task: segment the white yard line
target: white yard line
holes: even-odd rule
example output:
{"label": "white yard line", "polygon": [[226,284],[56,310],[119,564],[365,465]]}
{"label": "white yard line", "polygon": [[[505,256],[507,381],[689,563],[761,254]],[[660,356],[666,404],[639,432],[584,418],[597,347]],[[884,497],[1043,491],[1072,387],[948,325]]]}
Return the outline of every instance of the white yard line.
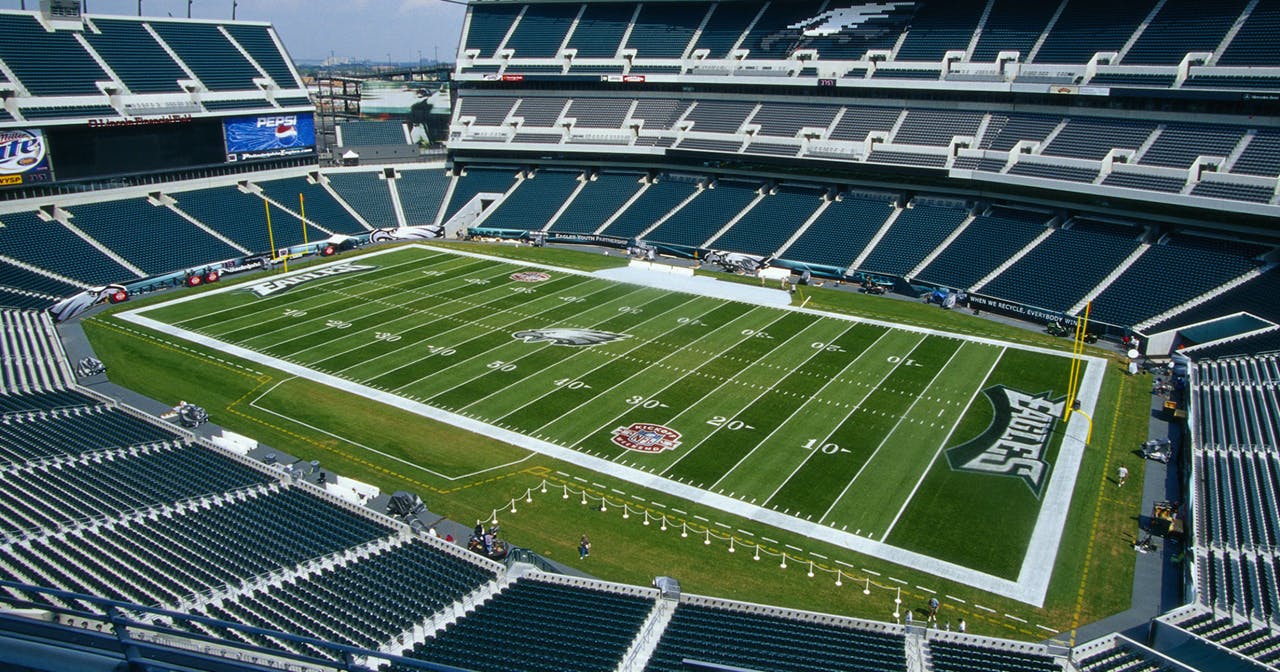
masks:
{"label": "white yard line", "polygon": [[933,465],[946,447],[955,431],[978,396],[985,387],[987,381],[996,367],[1003,357],[1004,350],[1002,350],[977,386],[966,404],[962,407],[950,429],[940,443],[929,463],[921,472],[920,476],[889,525],[879,538],[886,539],[894,528],[901,516],[932,469]]}
{"label": "white yard line", "polygon": [[536,453],[532,452],[521,459],[472,472],[455,476],[449,476],[363,444],[304,422],[293,417],[272,410],[260,405],[259,402],[285,383],[299,379],[295,377],[282,380],[269,388],[250,402],[250,406],[264,412],[284,419],[290,422],[307,428],[315,432],[329,436],[347,444],[355,446],[388,459],[429,474],[437,478],[451,482],[475,477],[492,471],[518,465],[532,458]]}
{"label": "white yard line", "polygon": [[[194,296],[198,297],[221,293],[228,290],[246,289],[252,285],[257,284],[275,276],[271,275],[265,277],[255,277],[241,281],[233,276],[229,275],[223,278],[224,282],[234,282],[234,285],[225,286],[217,291],[208,291]],[[173,323],[179,327],[193,320],[202,319],[242,308],[244,306],[234,306],[202,314]],[[307,283],[310,288],[322,288],[326,284],[344,279],[349,282],[353,282],[353,276],[345,276],[339,275]],[[402,264],[397,264],[375,270],[382,270],[398,268],[402,266],[412,266],[419,267],[424,262],[444,255],[437,256]],[[287,295],[283,293],[267,299],[268,300],[285,297]],[[341,263],[351,263],[349,259]],[[314,266],[305,270],[314,270]],[[399,275],[398,272],[392,275]],[[333,264],[323,264],[327,266]]]}
{"label": "white yard line", "polygon": [[[560,421],[572,413],[592,402],[602,394],[615,388],[638,375],[643,374],[644,371],[647,371],[653,367],[658,365],[672,357],[674,357],[685,351],[684,347],[674,349],[662,357],[660,357],[658,361],[650,362],[650,364],[628,376],[606,388],[602,389],[595,397],[591,397],[588,401],[583,402],[574,407],[569,410],[562,413],[554,419],[546,422],[533,432],[535,433],[548,428],[549,425],[553,425]],[[697,338],[690,340],[689,345],[690,346],[700,340],[708,337],[729,325],[733,324],[747,316],[751,315],[750,311],[736,317],[720,326],[718,329],[713,329]],[[586,441],[586,439],[590,438],[591,434],[595,434],[600,429],[598,428],[592,430],[580,439],[577,439],[576,442],[569,443],[566,445],[576,445]],[[676,329],[680,329],[682,325],[677,325],[675,329],[671,329],[668,333],[675,332]],[[627,351],[629,356],[631,352],[635,352],[635,348],[632,348],[631,351]],[[782,320],[782,317],[778,315],[778,320]],[[595,368],[599,370],[599,366]]]}
{"label": "white yard line", "polygon": [[[369,303],[380,304],[380,300],[363,300],[367,294],[388,287],[379,284],[369,292],[350,293],[339,291],[331,291],[337,298],[319,306],[306,306],[308,313],[317,312],[317,316],[298,322],[285,322],[281,327],[246,338],[242,342],[248,343],[279,332],[293,330],[302,325],[313,323],[318,329],[330,320],[337,319],[351,311],[363,311]],[[304,331],[298,335],[256,347],[263,349],[274,349],[294,341],[312,336],[312,331]],[[443,287],[437,292],[420,296],[413,301],[423,300],[437,297],[444,293],[455,291],[460,288],[455,286]],[[492,291],[496,293],[500,289],[508,285],[504,285],[478,290],[477,294]],[[344,306],[336,310],[328,312],[322,311],[326,307],[334,304]],[[244,327],[222,334],[220,338],[228,338],[237,331],[252,327]],[[359,317],[370,317],[396,308],[387,308],[372,314]],[[491,281],[507,274],[500,273],[482,280]],[[291,352],[284,356],[293,356],[308,349]],[[491,300],[507,298],[510,294],[502,294]]]}
{"label": "white yard line", "polygon": [[[289,291],[282,292],[260,299],[258,304],[264,309],[277,304],[286,306],[289,301],[297,302],[302,294],[301,301],[322,300],[329,296],[325,289],[330,284],[342,282],[353,286],[374,283],[387,278],[399,278],[399,276],[417,273],[422,270],[421,262],[410,262],[388,266],[384,266],[359,273],[334,275],[329,278],[318,279],[301,286],[306,289],[319,289],[319,292],[308,293]],[[246,291],[254,285],[277,277],[273,274],[251,279],[217,291],[205,292],[204,296],[221,293],[225,291]],[[245,306],[233,306],[191,317],[173,324],[183,326],[193,320],[202,320],[236,310]],[[234,317],[222,324],[233,324],[242,319],[249,320],[261,316],[261,311],[255,314]],[[386,275],[375,275],[380,271],[400,268],[409,265],[410,269]],[[315,307],[329,306],[332,301],[327,301]],[[313,266],[302,271],[314,270],[320,266]],[[447,260],[444,264],[452,264],[453,260]],[[369,278],[374,274],[377,278]],[[295,271],[291,275],[299,272]]]}
{"label": "white yard line", "polygon": [[[695,503],[893,563],[911,567],[942,578],[1038,607],[1044,603],[1083,453],[1088,420],[1074,414],[1065,431],[1055,471],[1048,484],[1041,509],[1017,580],[1010,580],[889,545],[660,477],[643,471],[430,406],[209,337],[144,316],[148,311],[243,288],[233,285],[117,314],[121,320],[357,395],[589,469],[646,488],[659,490]],[[1068,354],[1057,350],[849,316],[746,301],[738,301],[916,333],[940,336],[1063,357]],[[1087,365],[1079,396],[1084,413],[1093,414],[1107,361],[1100,357],[1085,357]],[[461,251],[442,250],[449,253],[501,263],[591,276],[584,272]],[[358,258],[367,259],[406,249],[401,247],[376,251]],[[652,286],[638,277],[620,282]],[[309,272],[325,266],[320,264],[298,272]],[[423,249],[442,251],[429,245],[416,245]],[[344,258],[328,265],[351,262]]]}
{"label": "white yard line", "polygon": [[[810,354],[788,371],[777,377],[774,382],[729,417],[735,417],[743,411],[750,407],[770,392],[775,389],[777,385],[823,351],[815,348]],[[665,474],[687,457],[693,454],[704,444],[724,428],[724,423],[714,429],[661,471],[660,474]],[[775,347],[764,353],[757,361],[771,355],[794,339],[805,333],[812,327],[820,324],[822,320],[816,320]],[[724,381],[706,396],[711,396],[730,382],[736,379],[739,374],[747,370],[746,366],[742,367],[732,376]],[[695,404],[680,411],[671,421],[673,425],[675,420],[694,407]],[[837,340],[855,325],[851,325],[838,336],[830,340]],[[615,459],[623,456],[618,454]]]}
{"label": "white yard line", "polygon": [[[636,341],[634,346],[624,352],[616,354],[596,351],[592,348],[584,348],[578,349],[561,361],[562,365],[578,357],[593,354],[602,354],[606,360],[582,373],[575,376],[578,380],[593,373],[603,367],[627,357],[633,352],[654,342],[658,339],[680,328],[685,325],[677,324],[652,339],[640,339]],[[655,314],[636,324],[634,328],[647,324],[659,318],[686,307],[696,299],[689,300]],[[560,390],[554,387],[524,403],[506,415],[517,412],[526,407]],[[458,410],[461,412],[480,400]]]}
{"label": "white yard line", "polygon": [[[435,318],[428,322],[416,324],[412,328],[431,325],[443,321],[458,321],[458,315],[473,309],[486,307],[490,304],[505,298],[510,295],[502,295],[481,303],[462,304],[461,308],[452,313],[440,314],[425,310],[413,310],[413,314],[396,319],[384,324],[389,324],[415,316],[428,315]],[[338,370],[337,373],[342,373],[358,366],[362,366],[374,361],[403,352],[404,350],[420,346],[428,340],[436,340],[456,330],[471,327],[479,327],[478,323],[464,321],[457,325],[432,335],[425,340],[412,341],[372,358],[366,359]],[[312,363],[313,366],[346,353],[338,353]],[[541,313],[523,315],[529,319],[536,319]],[[492,331],[499,328],[482,327]]]}
{"label": "white yard line", "polygon": [[[816,446],[825,445],[837,431],[846,424],[849,420],[874,393],[878,390],[880,386],[910,358],[905,356],[890,368],[883,375],[874,385],[870,386],[866,392],[849,410],[844,416],[817,444],[807,457],[799,463],[791,473],[766,497],[761,500],[765,505],[772,500],[785,486],[819,451]],[[928,336],[922,336],[911,348],[907,354],[913,353]]]}
{"label": "white yard line", "polygon": [[[493,371],[486,370],[476,375],[435,394],[429,399],[434,399],[473,382],[493,373]],[[595,328],[618,316],[617,310],[613,312],[605,312],[603,317],[581,327],[581,323],[569,322],[564,324],[576,328]],[[506,361],[513,364],[517,364],[526,358],[557,346],[550,343],[545,344],[515,358]],[[594,312],[599,309],[630,297],[632,293],[629,293],[603,303],[594,304],[587,312]],[[458,409],[460,411],[507,390],[509,386],[504,386]],[[528,377],[519,381],[524,382]]]}
{"label": "white yard line", "polygon": [[840,375],[845,373],[868,352],[876,346],[886,335],[890,334],[893,330],[886,330],[854,358],[850,360],[838,374],[828,379],[810,398],[806,400],[766,436],[762,439],[719,479],[709,487],[714,490],[722,481],[735,471],[780,430],[789,423],[800,413],[812,403],[817,400],[826,388],[838,380]]}
{"label": "white yard line", "polygon": [[[467,358],[457,361],[442,369],[430,372],[405,384],[393,389],[397,392],[411,386],[416,385],[435,376],[472,361],[489,355],[495,348],[490,348]],[[496,327],[488,327],[489,333],[478,335],[451,346],[457,348],[470,342],[487,336],[494,331],[502,331],[511,328],[519,322],[523,320],[533,319],[542,314],[563,307],[559,302],[531,317],[524,315],[518,315],[515,319]],[[393,370],[393,371],[414,365],[435,355],[430,355]],[[641,305],[647,305],[662,298],[656,295],[653,299]],[[503,343],[499,348],[504,347],[510,343]],[[380,374],[385,375],[391,371]],[[380,376],[375,376],[372,380]]]}
{"label": "white yard line", "polygon": [[823,523],[826,518],[849,491],[861,475],[872,462],[927,392],[965,346],[964,342],[955,350],[944,365],[940,367],[933,377],[913,400],[906,410],[900,415],[898,420],[882,440],[873,452],[862,465],[818,521]]}

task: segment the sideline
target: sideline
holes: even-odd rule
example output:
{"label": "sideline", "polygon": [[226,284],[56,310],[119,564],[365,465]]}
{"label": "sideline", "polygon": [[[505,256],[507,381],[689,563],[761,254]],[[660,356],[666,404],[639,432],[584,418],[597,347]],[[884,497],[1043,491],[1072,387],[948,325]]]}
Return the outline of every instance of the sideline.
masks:
{"label": "sideline", "polygon": [[[359,396],[588,469],[646,488],[658,490],[711,508],[897,564],[908,566],[935,576],[1037,607],[1044,605],[1084,450],[1088,421],[1074,413],[1069,423],[1017,580],[1007,579],[811,522],[588,455],[560,445],[507,430],[383,391],[231,344],[146,317],[144,313],[220,293],[244,290],[244,285],[234,285],[116,314],[121,320]],[[424,245],[408,245],[322,264],[276,277],[287,277],[361,259],[368,259],[414,247],[425,250],[442,251],[517,266],[540,268],[586,276],[596,275],[570,269]],[[955,334],[934,330],[792,307],[782,307],[793,311],[885,326],[891,328],[1066,357],[1064,353],[1050,349]],[[1084,357],[1086,367],[1082,382],[1081,408],[1091,418],[1107,362],[1099,357]]]}

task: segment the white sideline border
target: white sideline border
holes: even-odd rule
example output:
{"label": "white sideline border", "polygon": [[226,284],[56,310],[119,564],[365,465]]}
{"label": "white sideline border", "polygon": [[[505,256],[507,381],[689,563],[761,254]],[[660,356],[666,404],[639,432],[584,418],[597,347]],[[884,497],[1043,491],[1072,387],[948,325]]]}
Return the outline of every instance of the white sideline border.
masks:
{"label": "white sideline border", "polygon": [[[302,378],[382,403],[647,488],[661,491],[711,508],[917,570],[1039,608],[1043,606],[1056,561],[1084,451],[1089,421],[1075,413],[1068,423],[1016,581],[1007,579],[767,509],[501,428],[254,351],[145,317],[147,312],[226,292],[241,291],[248,281],[116,314],[123,321],[197,344]],[[640,271],[622,276],[615,269],[601,274],[423,244],[411,244],[340,259],[273,277],[281,278],[415,248],[583,276],[602,277],[622,283],[650,285],[645,279],[656,274]],[[774,297],[760,297],[754,302],[738,291],[730,300],[821,316],[1068,358],[1062,351],[871,319],[779,305]],[[1081,410],[1091,419],[1106,367],[1105,358],[1084,356],[1086,365],[1080,389]],[[693,287],[674,288],[668,275],[661,278],[660,288],[694,294]],[[757,291],[786,292],[747,287]]]}

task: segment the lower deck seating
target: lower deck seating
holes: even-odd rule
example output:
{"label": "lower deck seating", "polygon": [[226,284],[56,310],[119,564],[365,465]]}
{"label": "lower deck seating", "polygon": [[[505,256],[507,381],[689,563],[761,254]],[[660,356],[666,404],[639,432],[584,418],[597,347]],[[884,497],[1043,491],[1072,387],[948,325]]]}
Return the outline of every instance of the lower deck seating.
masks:
{"label": "lower deck seating", "polygon": [[791,246],[782,253],[782,258],[795,261],[800,261],[844,269],[849,267],[883,225],[894,209],[892,201],[885,199],[866,199],[851,195],[847,195],[829,206]]}
{"label": "lower deck seating", "polygon": [[217,499],[159,516],[123,520],[75,531],[38,536],[0,548],[0,558],[15,571],[0,570],[1,578],[148,605],[172,604],[186,595],[226,586],[388,535],[390,529],[295,489],[275,487]]}
{"label": "lower deck seating", "polygon": [[255,182],[263,191],[263,195],[291,211],[300,215],[305,210],[306,219],[336,233],[352,235],[367,233],[368,229],[355,217],[349,212],[320,184],[313,183],[302,177]]}
{"label": "lower deck seating", "polygon": [[90,517],[119,514],[159,504],[229,491],[269,482],[268,476],[202,448],[173,441],[128,450],[112,451],[97,450],[74,459],[39,465],[25,465],[0,474],[0,533],[45,526]]}
{"label": "lower deck seating", "polygon": [[983,647],[973,644],[934,640],[928,645],[933,669],[939,672],[973,672],[978,669],[987,672],[1058,672],[1063,669],[1052,657],[1045,655]]}
{"label": "lower deck seating", "polygon": [[[381,648],[397,637],[495,577],[492,573],[419,542],[410,541],[379,550],[336,567],[329,567],[280,584],[263,586],[253,592],[222,601],[218,609],[230,616],[231,620],[258,627],[371,649]],[[218,617],[212,610],[205,616]]]}
{"label": "lower deck seating", "polygon": [[776,252],[813,214],[822,203],[818,189],[795,187],[781,187],[776,194],[767,195],[711,246],[719,249],[768,256]]}
{"label": "lower deck seating", "polygon": [[614,215],[642,188],[641,175],[636,173],[605,173],[598,174],[594,179],[589,180],[584,188],[549,229],[556,232],[590,234],[597,230]]}
{"label": "lower deck seating", "polygon": [[[206,224],[250,251],[258,253],[271,251],[273,242],[276,248],[303,244],[303,226],[294,215],[277,207],[266,205],[262,198],[242,192],[236,186],[225,186],[168,194],[176,200],[178,209]],[[330,236],[327,232],[308,226],[307,240],[322,240]],[[271,211],[271,227],[269,232],[267,222],[267,208]]]}
{"label": "lower deck seating", "polygon": [[949,235],[953,232],[969,214],[963,209],[917,203],[902,211],[884,236],[861,264],[859,270],[894,276],[903,276],[913,269]]}
{"label": "lower deck seating", "polygon": [[44,221],[34,211],[0,214],[0,254],[87,284],[106,284],[136,278],[136,274],[109,257],[101,250],[77,236],[58,221]]}
{"label": "lower deck seating", "polygon": [[457,179],[453,191],[444,207],[441,221],[446,222],[480,193],[506,193],[515,183],[516,169],[468,167],[465,174]]}
{"label": "lower deck seating", "polygon": [[1225,252],[1217,252],[1175,239],[1165,244],[1153,245],[1095,299],[1093,306],[1093,318],[1104,323],[1122,325],[1132,324],[1160,314],[1242,275],[1255,265],[1250,259]]}
{"label": "lower deck seating", "polygon": [[645,190],[627,209],[611,222],[602,234],[623,238],[634,238],[681,203],[695,192],[697,188],[696,182],[672,178],[664,176]]}
{"label": "lower deck seating", "polygon": [[966,289],[985,277],[1044,232],[1049,215],[1040,213],[997,208],[991,212],[975,218],[919,275],[918,279],[933,284],[962,289]]}
{"label": "lower deck seating", "polygon": [[682,660],[691,659],[742,669],[766,669],[781,672],[898,672],[907,668],[905,636],[859,629],[853,626],[830,625],[795,619],[780,615],[754,614],[722,608],[684,603],[677,607],[646,667],[644,672],[679,672],[685,670]]}
{"label": "lower deck seating", "polygon": [[405,169],[398,171],[397,190],[407,226],[416,226],[433,224],[441,208],[450,183],[450,177],[442,170],[413,170]]}
{"label": "lower deck seating", "polygon": [[531,178],[527,178],[502,201],[489,211],[482,226],[503,229],[539,230],[545,227],[580,185],[580,171],[569,171],[541,170]]}
{"label": "lower deck seating", "polygon": [[646,240],[688,247],[700,247],[737,215],[757,196],[758,184],[723,180],[711,188],[705,188],[691,201],[652,231],[645,235]]}
{"label": "lower deck seating", "polygon": [[191,223],[169,208],[153,205],[146,200],[138,198],[68,207],[73,216],[70,222],[151,276],[244,256],[241,252]]}
{"label": "lower deck seating", "polygon": [[1078,220],[1068,228],[1056,230],[1025,255],[982,288],[979,292],[1058,312],[1067,312],[1096,287],[1138,247],[1139,230],[1112,225],[1096,225]]}
{"label": "lower deck seating", "polygon": [[617,668],[624,654],[655,605],[652,598],[568,586],[523,578],[517,581],[465,617],[403,655],[424,660],[482,672],[508,672],[512,669],[569,672],[608,672]]}
{"label": "lower deck seating", "polygon": [[381,172],[362,172],[326,173],[331,188],[352,207],[374,228],[395,228],[398,224],[393,201],[386,180],[382,178]]}

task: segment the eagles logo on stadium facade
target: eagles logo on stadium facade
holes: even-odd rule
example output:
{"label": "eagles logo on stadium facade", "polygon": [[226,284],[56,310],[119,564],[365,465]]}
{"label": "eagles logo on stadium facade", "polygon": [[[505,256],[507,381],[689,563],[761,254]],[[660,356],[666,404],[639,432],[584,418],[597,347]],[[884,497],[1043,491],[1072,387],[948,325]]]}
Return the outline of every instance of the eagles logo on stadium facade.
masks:
{"label": "eagles logo on stadium facade", "polygon": [[431,224],[433,225],[410,226],[395,228],[382,228],[376,229],[370,233],[370,243],[376,243],[410,240],[421,240],[438,239],[444,237],[444,226]]}
{"label": "eagles logo on stadium facade", "polygon": [[634,451],[650,453],[658,453],[668,450],[673,450],[679,446],[681,434],[676,430],[660,425],[648,423],[635,423],[627,427],[619,427],[613,430],[611,441],[621,447]]}
{"label": "eagles logo on stadium facade", "polygon": [[549,280],[552,276],[548,273],[535,271],[524,271],[515,273],[509,276],[511,280],[527,283],[537,283]]}
{"label": "eagles logo on stadium facade", "polygon": [[952,470],[1019,477],[1039,499],[1051,467],[1044,457],[1053,428],[1064,409],[1064,398],[1050,399],[1047,392],[1032,396],[997,384],[982,391],[992,405],[994,414],[992,422],[982,434],[970,441],[947,451],[947,458]]}
{"label": "eagles logo on stadium facade", "polygon": [[549,343],[556,345],[573,346],[577,347],[598,345],[628,338],[629,335],[582,328],[548,328],[517,331],[512,334],[513,338],[528,343]]}

